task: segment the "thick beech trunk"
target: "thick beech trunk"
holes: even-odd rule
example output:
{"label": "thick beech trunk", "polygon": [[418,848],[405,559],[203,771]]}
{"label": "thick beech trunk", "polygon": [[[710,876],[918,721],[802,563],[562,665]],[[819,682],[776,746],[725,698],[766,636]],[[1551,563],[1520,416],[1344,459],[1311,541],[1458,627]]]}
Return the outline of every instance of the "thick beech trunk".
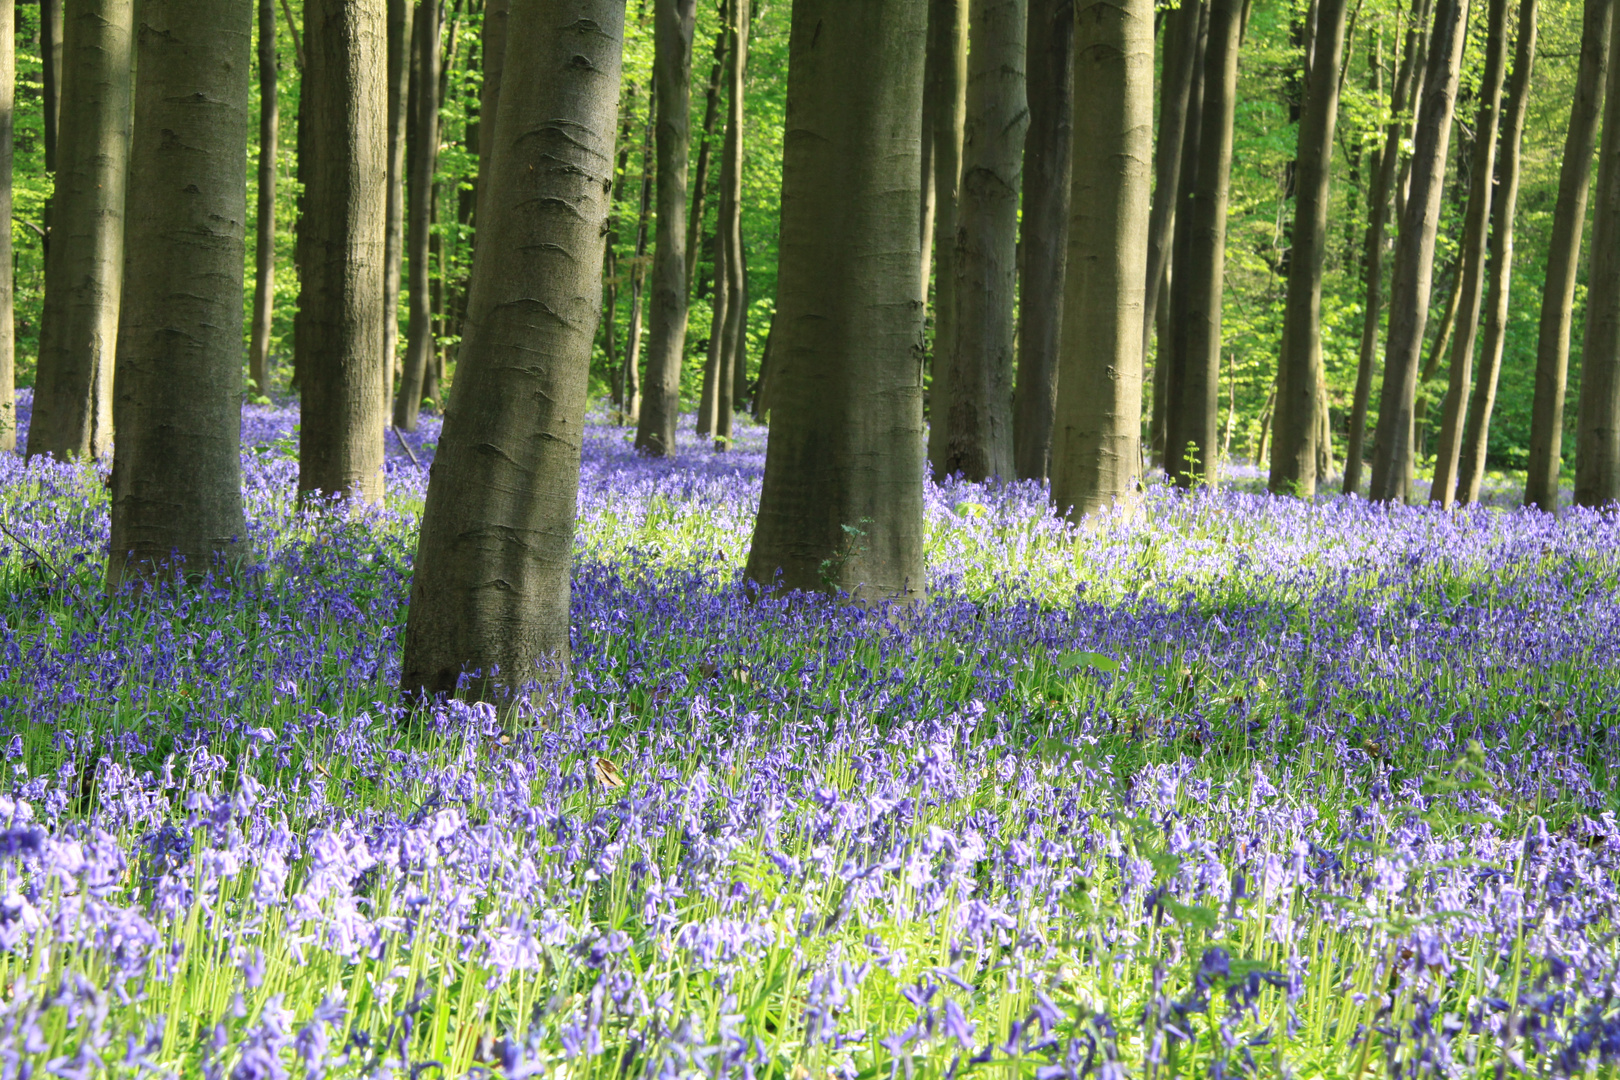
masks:
{"label": "thick beech trunk", "polygon": [[482,207],[485,236],[477,251],[457,383],[429,482],[410,602],[401,683],[408,698],[450,694],[463,674],[474,676],[471,693],[481,698],[509,698],[528,684],[566,682],[569,664],[570,571],[591,348],[600,314],[601,281],[620,81],[625,6],[620,0],[528,0],[513,7],[488,192]]}
{"label": "thick beech trunk", "polygon": [[916,598],[924,588],[923,543],[922,293],[918,226],[923,59],[927,17],[925,0],[796,0],[792,11],[776,336],[771,355],[771,425],[762,497],[747,567],[748,578],[764,587],[846,592],[861,602]]}
{"label": "thick beech trunk", "polygon": [[241,488],[240,449],[247,164],[253,0],[142,0],[128,198],[139,210],[127,227],[114,413],[118,434],[111,480],[111,534],[106,580],[113,588],[125,580],[226,573],[244,551],[246,529]]}
{"label": "thick beech trunk", "polygon": [[688,318],[688,259],[695,254],[688,249],[687,194],[692,56],[697,0],[655,0],[655,57],[653,78],[658,118],[656,135],[657,231],[649,299],[649,346],[643,399],[637,427],[636,447],[644,452],[666,456],[675,454],[680,405],[681,378]]}
{"label": "thick beech trunk", "polygon": [[279,133],[277,19],[274,0],[258,0],[257,22],[260,99],[256,219],[255,286],[249,366],[254,392],[262,396],[270,392],[270,340],[274,310],[276,223],[275,211],[278,174],[278,149]]}
{"label": "thick beech trunk", "polygon": [[970,0],[971,44],[960,205],[957,218],[955,272],[955,323],[950,362],[945,473],[961,473],[971,481],[1014,478],[1011,404],[1014,367],[1018,216],[1025,132],[1028,126],[1024,65],[1027,8],[1025,0]]}
{"label": "thick beech trunk", "polygon": [[1323,424],[1321,321],[1322,272],[1327,250],[1332,161],[1347,13],[1346,0],[1320,0],[1317,8],[1310,69],[1307,73],[1295,161],[1295,213],[1290,252],[1269,484],[1272,492],[1290,492],[1304,498],[1314,498],[1318,477],[1318,456]]}
{"label": "thick beech trunk", "polygon": [[1585,0],[1579,67],[1560,171],[1559,190],[1548,249],[1537,343],[1537,361],[1525,503],[1551,513],[1557,510],[1572,313],[1590,183],[1590,163],[1596,147],[1609,59],[1609,46],[1615,0]]}
{"label": "thick beech trunk", "polygon": [[384,290],[384,330],[381,377],[384,401],[392,401],[398,368],[399,304],[402,282],[405,206],[405,185],[413,62],[412,35],[412,0],[387,0],[387,92],[386,99],[388,131],[385,219]]}
{"label": "thick beech trunk", "polygon": [[1383,301],[1382,283],[1390,198],[1399,172],[1402,137],[1408,125],[1405,115],[1411,97],[1422,40],[1425,34],[1428,0],[1413,0],[1413,9],[1391,95],[1392,119],[1386,128],[1384,142],[1374,158],[1372,185],[1368,196],[1369,218],[1363,252],[1365,295],[1362,328],[1342,490],[1348,494],[1359,494],[1364,463],[1366,430]]}
{"label": "thick beech trunk", "polygon": [[1075,7],[1075,83],[1088,88],[1085,106],[1074,116],[1074,148],[1061,373],[1057,381],[1058,409],[1052,457],[1052,498],[1059,511],[1075,518],[1109,507],[1135,489],[1141,471],[1142,315],[1151,206],[1154,51],[1152,0],[1077,0]]}
{"label": "thick beech trunk", "polygon": [[1195,179],[1190,202],[1178,215],[1178,231],[1183,222],[1190,231],[1186,273],[1177,272],[1172,294],[1183,301],[1176,335],[1185,337],[1171,375],[1180,374],[1179,389],[1171,389],[1172,409],[1167,422],[1166,469],[1179,486],[1187,487],[1197,482],[1216,482],[1219,469],[1218,404],[1227,207],[1229,197],[1239,48],[1242,26],[1241,0],[1213,0],[1210,4]]}
{"label": "thick beech trunk", "polygon": [[1577,448],[1574,499],[1576,506],[1599,508],[1620,501],[1620,64],[1613,61],[1620,52],[1620,19],[1612,20],[1601,147],[1588,284],[1585,338],[1582,353],[1582,376],[1577,418]]}
{"label": "thick beech trunk", "polygon": [[1514,247],[1513,235],[1521,168],[1521,145],[1531,83],[1537,28],[1537,0],[1520,0],[1514,64],[1507,88],[1500,129],[1500,156],[1497,168],[1498,184],[1493,206],[1489,278],[1482,357],[1464,428],[1457,489],[1459,502],[1472,505],[1478,498],[1485,465],[1490,421],[1506,339]]}
{"label": "thick beech trunk", "polygon": [[413,37],[415,53],[415,98],[408,139],[415,144],[408,154],[407,219],[406,253],[409,272],[409,309],[405,360],[394,410],[393,425],[407,431],[415,431],[427,384],[434,381],[428,368],[436,363],[436,339],[433,326],[432,235],[439,122],[438,117],[441,67],[439,6],[436,0],[425,0],[417,7]]}
{"label": "thick beech trunk", "polygon": [[306,56],[303,93],[310,106],[304,113],[302,176],[305,186],[304,214],[299,233],[301,281],[294,342],[303,376],[299,492],[377,501],[383,493],[383,442],[388,408],[377,372],[383,339],[383,272],[387,162],[386,22],[384,0],[305,0]]}
{"label": "thick beech trunk", "polygon": [[1432,281],[1432,261],[1444,184],[1444,174],[1466,26],[1467,0],[1438,0],[1419,109],[1411,171],[1411,188],[1400,224],[1391,294],[1389,324],[1370,495],[1374,501],[1404,500],[1408,495],[1416,387]]}
{"label": "thick beech trunk", "polygon": [[1454,327],[1447,390],[1444,401],[1430,501],[1442,507],[1450,505],[1457,485],[1457,469],[1462,441],[1464,415],[1469,397],[1485,275],[1495,177],[1497,137],[1501,111],[1502,86],[1508,46],[1508,0],[1488,0],[1485,62],[1480,84],[1470,174],[1470,190],[1462,237],[1462,261],[1459,271],[1460,288]]}
{"label": "thick beech trunk", "polygon": [[46,260],[46,291],[32,417],[27,447],[29,457],[47,454],[63,459],[101,457],[112,439],[112,389],[123,267],[123,244],[133,65],[132,42],[134,0],[67,0],[64,16],[64,80],[58,143],[51,245]]}
{"label": "thick beech trunk", "polygon": [[[932,142],[934,186],[934,331],[930,384],[927,395],[928,413],[927,455],[935,478],[945,477],[950,393],[950,365],[956,326],[956,250],[965,132],[969,22],[967,0],[928,0],[927,84],[925,88],[932,131],[925,130],[922,137]],[[927,296],[928,280],[923,278],[923,292]]]}
{"label": "thick beech trunk", "polygon": [[511,5],[513,0],[485,0],[481,43],[482,83],[478,105],[478,174],[474,215],[474,226],[485,219],[479,214],[487,192],[503,83]]}
{"label": "thick beech trunk", "polygon": [[1018,364],[1014,400],[1014,465],[1018,478],[1044,480],[1049,476],[1058,385],[1073,144],[1074,32],[1075,0],[1029,0],[1027,65],[1030,126],[1026,139],[1020,243],[1020,310]]}

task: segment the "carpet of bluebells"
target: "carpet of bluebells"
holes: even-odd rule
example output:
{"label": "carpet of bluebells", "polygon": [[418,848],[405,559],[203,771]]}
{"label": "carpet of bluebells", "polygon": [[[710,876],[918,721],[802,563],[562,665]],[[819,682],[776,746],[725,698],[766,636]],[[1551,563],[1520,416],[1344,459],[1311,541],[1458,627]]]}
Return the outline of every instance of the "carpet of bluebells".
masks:
{"label": "carpet of bluebells", "polygon": [[1155,484],[1132,505],[1075,529],[1053,519],[1034,485],[928,489],[929,602],[909,611],[862,610],[812,598],[753,598],[739,582],[764,460],[761,428],[721,455],[690,442],[674,463],[637,458],[625,430],[598,415],[587,429],[574,595],[575,688],[567,700],[535,698],[510,715],[462,702],[408,715],[394,690],[415,531],[437,424],[390,440],[386,506],[298,508],[295,409],[249,406],[244,413],[246,497],[255,561],[228,583],[107,596],[100,583],[107,539],[106,469],[0,461],[0,1077],[372,1077],[1109,1077],[1614,1075],[1620,1059],[1620,726],[1620,519],[1613,514],[1387,508],[1335,497],[1311,505],[1232,487],[1181,496]]}

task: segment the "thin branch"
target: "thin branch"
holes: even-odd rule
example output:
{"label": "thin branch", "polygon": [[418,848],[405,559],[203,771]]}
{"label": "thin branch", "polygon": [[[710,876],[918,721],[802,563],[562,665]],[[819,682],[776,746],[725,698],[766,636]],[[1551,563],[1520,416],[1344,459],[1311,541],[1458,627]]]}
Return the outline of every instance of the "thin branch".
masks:
{"label": "thin branch", "polygon": [[14,214],[13,220],[22,224],[33,230],[40,238],[43,241],[47,239],[47,231],[32,221],[25,218],[20,215]]}
{"label": "thin branch", "polygon": [[300,73],[305,66],[304,53],[294,18],[290,7],[289,0],[281,0],[281,4],[293,41],[295,52],[295,62]]}
{"label": "thin branch", "polygon": [[42,564],[60,579],[64,577],[63,573],[42,553],[25,539],[7,527],[4,523],[0,523],[0,531],[31,553]]}
{"label": "thin branch", "polygon": [[408,443],[403,437],[402,433],[398,427],[391,427],[396,439],[407,454],[412,462],[421,470],[422,466]]}

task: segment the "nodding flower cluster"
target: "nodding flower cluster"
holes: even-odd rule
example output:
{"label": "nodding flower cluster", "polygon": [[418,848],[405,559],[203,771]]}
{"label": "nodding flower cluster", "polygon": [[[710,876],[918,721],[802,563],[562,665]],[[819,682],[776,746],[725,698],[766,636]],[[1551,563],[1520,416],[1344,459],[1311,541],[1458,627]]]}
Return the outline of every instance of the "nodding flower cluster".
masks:
{"label": "nodding flower cluster", "polygon": [[984,1064],[1042,1078],[1194,1075],[1578,1075],[1620,1062],[1620,829],[1612,795],[1620,759],[1620,520],[1612,514],[1395,509],[1328,497],[1311,504],[1237,490],[1182,495],[1152,484],[1137,502],[1077,527],[1060,523],[1031,484],[928,486],[929,600],[904,613],[749,592],[739,574],[762,476],[763,431],[749,427],[728,454],[691,446],[671,462],[635,456],[626,432],[597,417],[587,429],[573,604],[574,681],[567,698],[538,694],[508,713],[456,700],[409,715],[394,692],[417,514],[437,424],[390,441],[388,502],[379,508],[299,508],[291,408],[246,408],[243,458],[254,561],[201,586],[107,595],[100,584],[107,534],[103,470],[0,459],[0,1077],[952,1077]]}

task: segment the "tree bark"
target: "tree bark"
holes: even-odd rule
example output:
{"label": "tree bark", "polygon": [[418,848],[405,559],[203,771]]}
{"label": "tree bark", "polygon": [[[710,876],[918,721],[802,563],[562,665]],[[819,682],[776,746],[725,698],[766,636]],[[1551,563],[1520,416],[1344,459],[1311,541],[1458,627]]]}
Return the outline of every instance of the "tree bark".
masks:
{"label": "tree bark", "polygon": [[135,60],[140,72],[134,100],[129,199],[141,211],[129,221],[124,254],[126,266],[117,352],[115,419],[118,434],[111,479],[111,532],[107,578],[110,588],[128,580],[154,580],[181,571],[189,578],[228,572],[245,551],[246,527],[241,490],[240,453],[247,163],[253,0],[143,0]]}
{"label": "tree bark", "polygon": [[1620,501],[1620,65],[1612,61],[1620,50],[1620,19],[1612,20],[1601,147],[1588,284],[1585,340],[1582,352],[1582,376],[1577,418],[1577,447],[1574,498],[1576,506],[1600,508]]}
{"label": "tree bark", "polygon": [[1183,336],[1179,391],[1172,391],[1174,408],[1167,426],[1166,468],[1177,484],[1187,488],[1198,482],[1215,482],[1219,469],[1218,403],[1221,351],[1221,328],[1227,205],[1229,197],[1239,49],[1243,24],[1240,0],[1212,0],[1209,13],[1195,185],[1183,219],[1190,230],[1187,272],[1178,275],[1173,294],[1184,298],[1186,316],[1176,331]]}
{"label": "tree bark", "polygon": [[[934,157],[935,205],[934,246],[934,334],[930,384],[927,395],[929,421],[926,452],[935,478],[947,476],[948,414],[950,395],[950,364],[956,327],[956,244],[965,133],[969,25],[967,0],[928,0],[928,82],[925,89],[933,129],[923,133],[931,142]],[[922,287],[926,298],[929,283],[925,277]]]}
{"label": "tree bark", "polygon": [[41,11],[40,43],[42,66],[42,100],[45,170],[54,173],[57,169],[57,153],[59,138],[63,74],[64,16],[64,0],[39,0]]}
{"label": "tree bark", "polygon": [[1479,88],[1479,104],[1475,122],[1469,197],[1462,240],[1461,288],[1452,345],[1447,391],[1444,401],[1430,502],[1443,507],[1450,506],[1457,484],[1457,469],[1462,443],[1464,414],[1468,404],[1484,283],[1487,246],[1489,242],[1498,128],[1500,121],[1503,79],[1508,45],[1508,0],[1488,0],[1485,63]]}
{"label": "tree bark", "polygon": [[956,235],[956,322],[952,353],[945,471],[975,481],[1013,478],[1011,398],[1015,328],[1018,206],[1028,114],[1024,75],[1024,39],[1027,28],[1026,0],[970,0],[971,41],[961,197]]}
{"label": "tree bark", "polygon": [[620,0],[532,0],[514,7],[486,202],[485,237],[477,252],[456,389],[432,468],[409,606],[401,685],[408,698],[448,695],[466,673],[476,697],[508,699],[531,683],[563,684],[569,669],[570,572],[590,358],[598,317],[626,8]]}
{"label": "tree bark", "polygon": [[383,341],[383,271],[387,164],[386,21],[384,0],[305,0],[306,54],[303,92],[311,107],[302,114],[310,126],[304,134],[305,212],[299,235],[301,278],[294,350],[302,356],[303,381],[299,488],[301,495],[379,500],[383,492],[383,440],[388,409],[376,371]]}
{"label": "tree bark", "polygon": [[631,275],[631,310],[625,358],[621,380],[622,390],[621,399],[623,414],[631,425],[638,422],[642,396],[640,369],[643,333],[643,305],[648,239],[655,168],[654,159],[654,138],[657,110],[656,96],[649,95],[649,115],[644,128],[642,151],[642,175],[639,188],[637,226]]}
{"label": "tree bark", "polygon": [[1547,255],[1537,343],[1537,361],[1525,503],[1549,513],[1557,512],[1572,313],[1590,183],[1590,165],[1597,143],[1598,126],[1603,109],[1615,0],[1585,0],[1579,66],[1560,172],[1559,189]]}
{"label": "tree bark", "polygon": [[1190,95],[1195,74],[1199,32],[1204,0],[1185,0],[1165,18],[1158,132],[1154,153],[1154,189],[1148,233],[1148,247],[1143,326],[1144,354],[1154,332],[1174,228],[1176,199],[1180,173],[1182,140],[1187,124]]}
{"label": "tree bark", "polygon": [[279,131],[277,17],[274,0],[258,0],[258,53],[260,96],[255,286],[249,367],[255,394],[263,396],[270,392],[269,352],[274,308],[276,221],[275,217]]}
{"label": "tree bark", "polygon": [[[13,251],[11,228],[0,229],[0,451],[10,452],[16,449],[15,381],[15,319]],[[13,203],[13,146],[16,67],[14,0],[0,0],[0,220],[11,222]]]}
{"label": "tree bark", "polygon": [[1074,147],[1061,375],[1057,379],[1058,411],[1052,462],[1052,498],[1058,511],[1075,519],[1110,506],[1134,490],[1139,479],[1143,340],[1141,333],[1151,206],[1154,57],[1152,0],[1077,0],[1074,16],[1075,83],[1088,88],[1086,106],[1074,116]]}
{"label": "tree bark", "polygon": [[726,302],[723,321],[716,319],[716,330],[720,336],[720,358],[716,374],[716,413],[713,431],[716,449],[726,449],[732,436],[734,411],[742,405],[745,393],[738,394],[739,382],[746,386],[746,347],[747,293],[741,226],[742,162],[745,109],[745,89],[750,13],[750,0],[731,0],[733,35],[728,63],[728,121],[723,155],[720,214],[716,246],[724,248],[723,270],[726,276]]}
{"label": "tree bark", "polygon": [[1408,464],[1412,447],[1412,426],[1417,379],[1431,289],[1433,253],[1444,186],[1443,181],[1466,26],[1467,0],[1438,0],[1430,42],[1411,168],[1411,189],[1400,224],[1390,302],[1389,326],[1370,497],[1376,501],[1404,500],[1409,493]]}
{"label": "tree bark", "polygon": [[1044,480],[1049,476],[1058,385],[1073,145],[1074,36],[1075,0],[1029,0],[1027,69],[1030,122],[1024,158],[1024,194],[1020,246],[1021,280],[1018,364],[1014,398],[1014,465],[1018,478]]}
{"label": "tree bark", "polygon": [[1368,196],[1369,222],[1365,236],[1363,260],[1365,288],[1362,332],[1359,345],[1357,377],[1349,427],[1347,453],[1342,489],[1347,495],[1360,493],[1367,421],[1382,308],[1382,283],[1390,198],[1399,171],[1401,141],[1407,122],[1404,117],[1410,98],[1426,21],[1428,0],[1415,0],[1391,97],[1392,118],[1386,129],[1384,142],[1374,162],[1372,188]]}
{"label": "tree bark", "polygon": [[1485,314],[1485,330],[1482,358],[1464,429],[1458,481],[1458,500],[1467,505],[1478,501],[1486,460],[1489,427],[1507,332],[1514,245],[1513,236],[1521,167],[1521,143],[1529,97],[1537,29],[1537,0],[1520,0],[1515,56],[1502,115],[1497,190],[1492,206],[1491,265]]}
{"label": "tree bark", "polygon": [[927,6],[922,0],[797,0],[792,9],[776,332],[771,361],[771,428],[761,503],[746,572],[761,587],[843,592],[862,602],[917,598],[925,587],[923,557],[922,289],[918,226],[922,88]]}
{"label": "tree bark", "polygon": [[1339,95],[1339,77],[1344,53],[1347,0],[1321,0],[1317,6],[1311,65],[1306,77],[1295,159],[1295,216],[1290,247],[1286,299],[1269,482],[1270,490],[1312,499],[1316,492],[1319,439],[1321,434],[1323,366],[1321,340],[1322,271],[1327,249],[1332,159]]}
{"label": "tree bark", "polygon": [[655,57],[653,77],[657,112],[657,232],[650,292],[648,363],[643,401],[637,427],[636,448],[659,456],[672,456],[676,450],[676,432],[679,419],[681,380],[688,316],[689,277],[688,272],[687,165],[690,148],[690,91],[697,0],[655,0]]}
{"label": "tree bark", "polygon": [[407,255],[409,270],[409,310],[405,360],[393,417],[394,426],[410,432],[416,428],[431,364],[435,363],[436,342],[433,324],[431,225],[433,220],[434,175],[437,162],[439,95],[441,66],[439,10],[437,0],[423,0],[416,12],[414,32],[416,97],[409,138],[416,145],[409,155]]}
{"label": "tree bark", "polygon": [[[480,211],[484,204],[494,147],[494,141],[503,84],[511,0],[485,0],[482,33],[482,48],[483,80],[479,101],[478,146],[478,176],[474,214],[475,229],[478,222],[485,220]],[[476,252],[476,231],[473,245]]]}
{"label": "tree bark", "polygon": [[690,297],[700,259],[700,245],[706,208],[712,144],[718,117],[720,94],[725,67],[725,58],[729,40],[728,0],[719,0],[720,27],[716,35],[710,74],[706,92],[705,112],[699,151],[693,180],[692,203],[685,248],[689,256],[686,277],[687,292]]}
{"label": "tree bark", "polygon": [[131,111],[133,0],[69,0],[65,12],[63,56],[67,73],[63,87],[53,222],[56,239],[46,259],[46,287],[39,358],[27,452],[30,457],[46,454],[63,459],[101,457],[112,438],[112,389],[123,265],[124,212]]}
{"label": "tree bark", "polygon": [[387,184],[385,212],[384,297],[384,342],[382,354],[382,386],[385,401],[393,401],[396,374],[398,370],[399,304],[402,282],[408,132],[411,106],[413,0],[387,0],[387,121],[388,125]]}

